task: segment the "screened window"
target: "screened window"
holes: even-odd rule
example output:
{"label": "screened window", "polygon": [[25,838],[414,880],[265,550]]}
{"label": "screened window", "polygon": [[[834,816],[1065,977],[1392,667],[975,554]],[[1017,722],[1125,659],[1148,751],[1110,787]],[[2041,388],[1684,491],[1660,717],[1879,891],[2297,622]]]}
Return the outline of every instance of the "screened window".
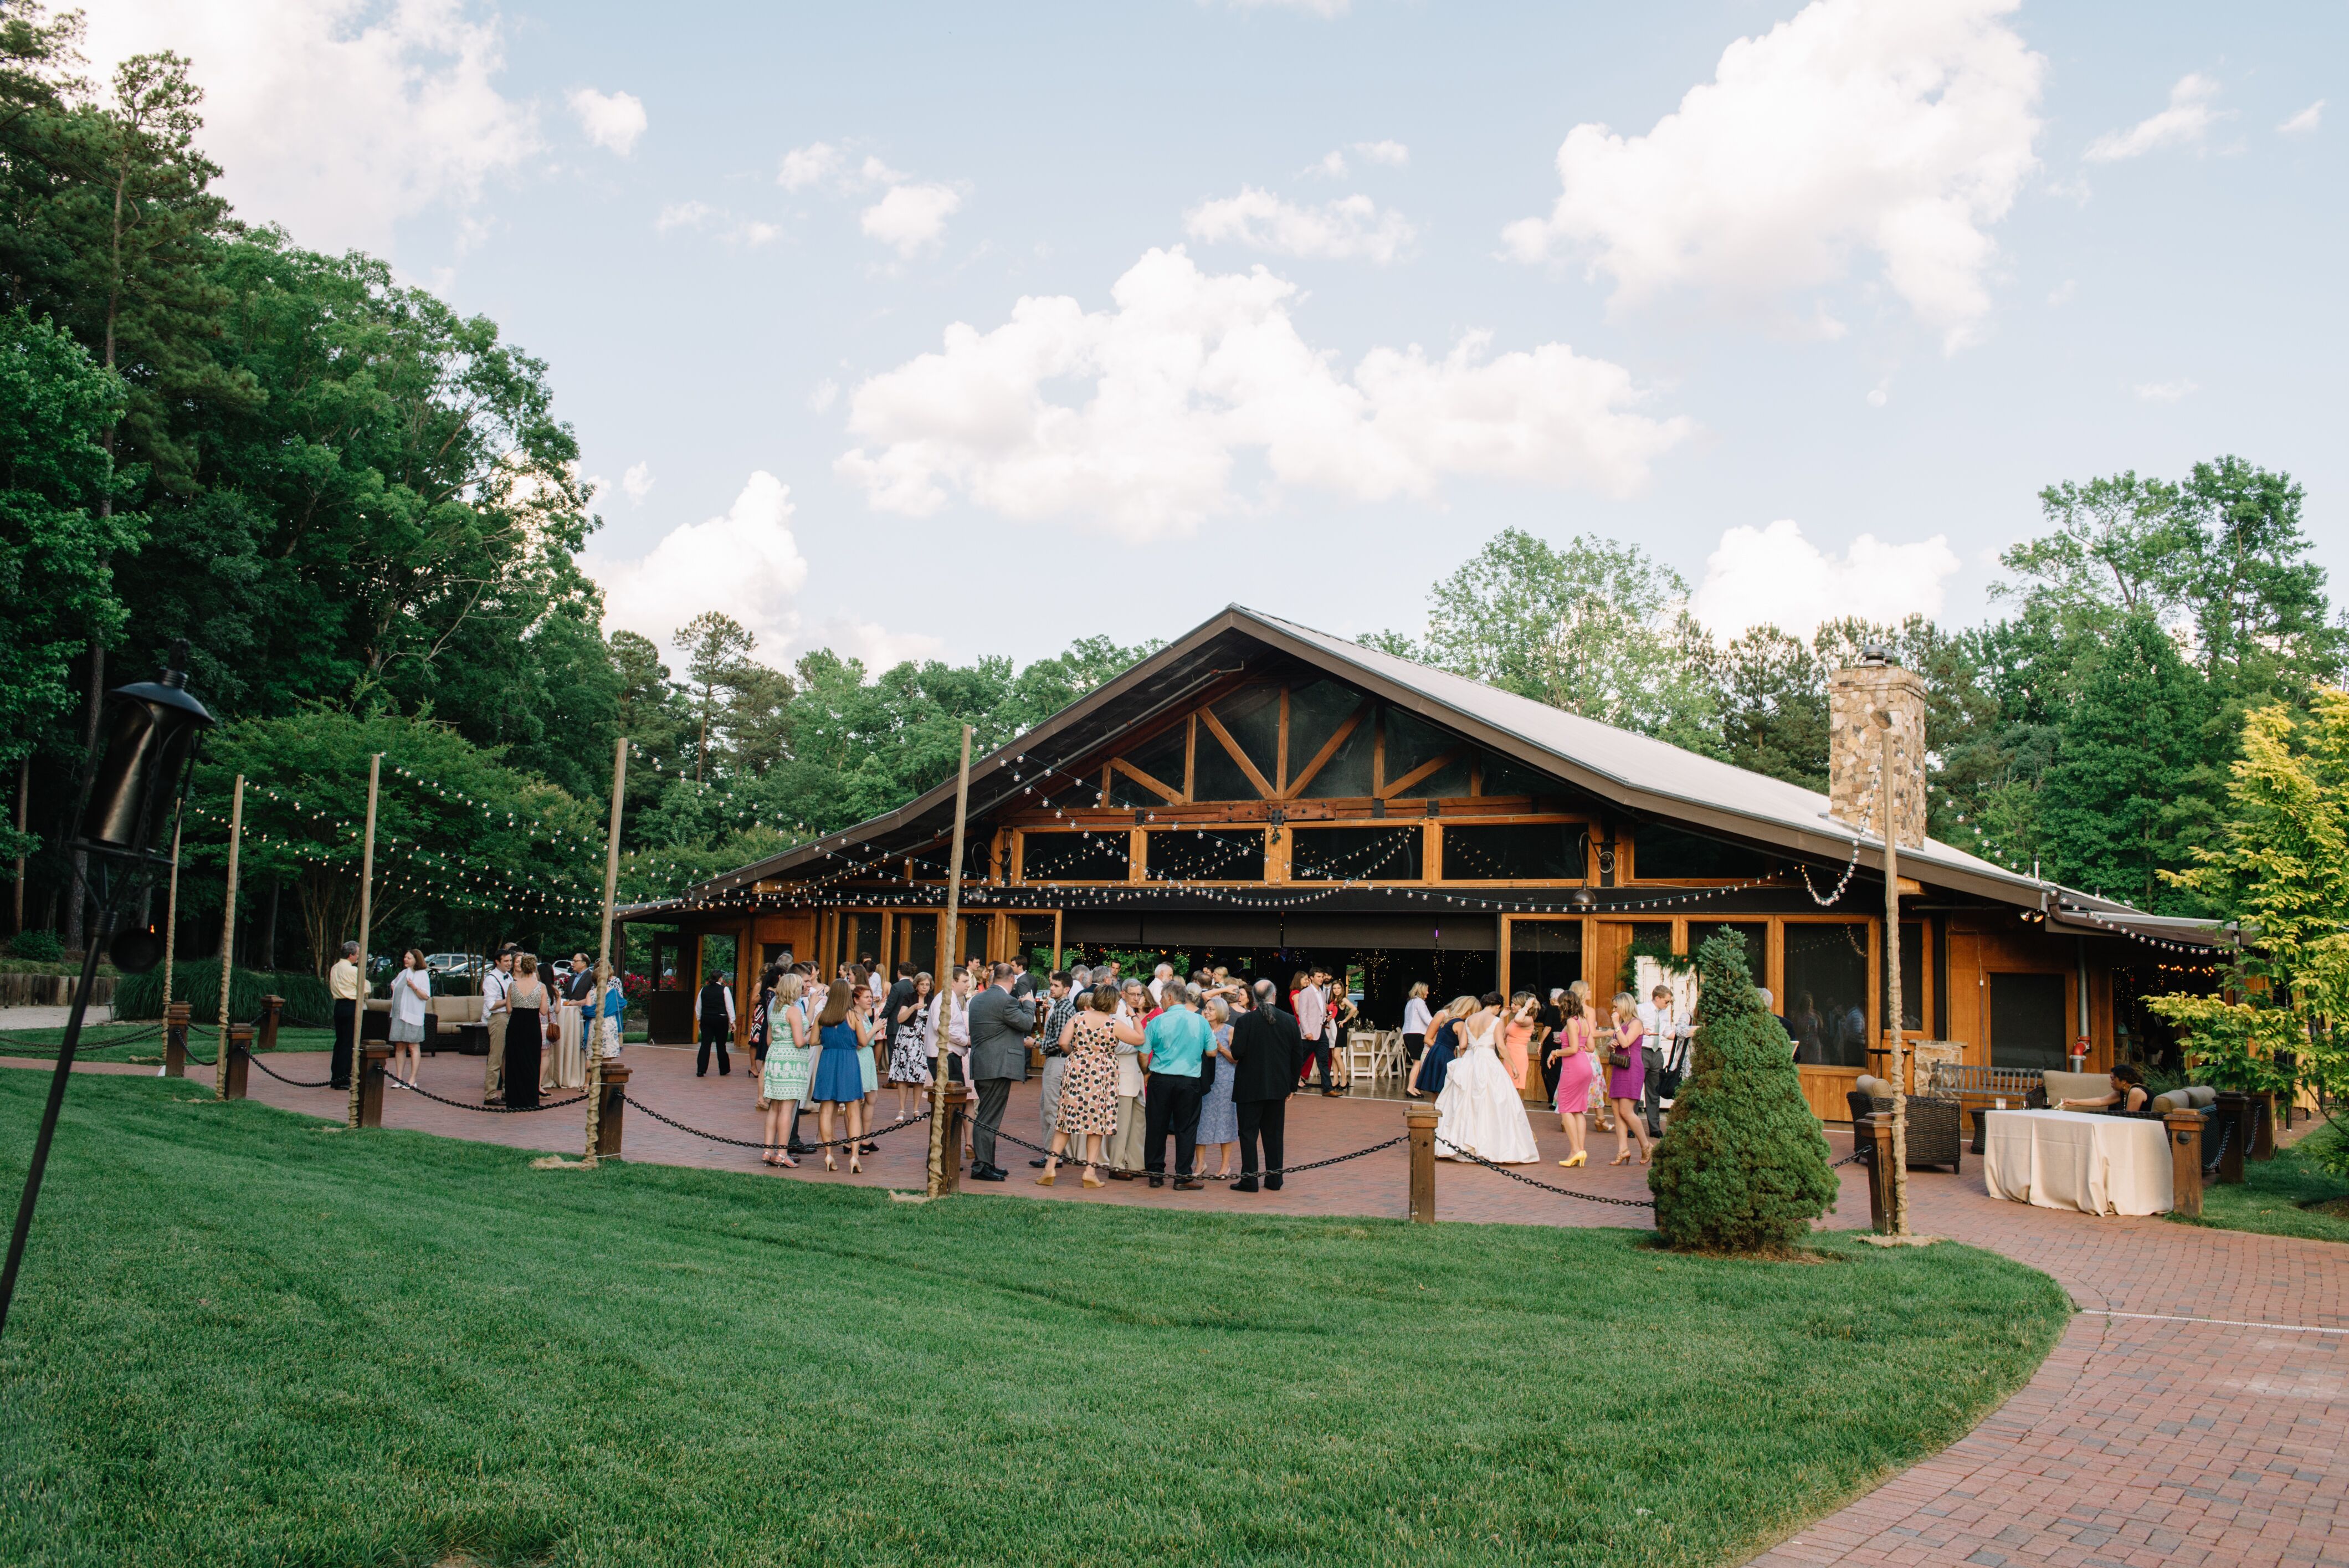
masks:
{"label": "screened window", "polygon": [[1715,839],[1653,825],[1638,828],[1634,840],[1634,867],[1638,880],[1747,880],[1769,874],[1770,859],[1758,852]]}
{"label": "screened window", "polygon": [[1268,781],[1277,776],[1281,691],[1277,686],[1246,687],[1211,704],[1212,711],[1260,774]]}
{"label": "screened window", "polygon": [[1187,725],[1177,722],[1166,731],[1128,752],[1125,758],[1128,763],[1179,796],[1185,787]]}
{"label": "screened window", "polygon": [[1582,924],[1579,919],[1547,920],[1520,918],[1510,922],[1510,982],[1513,991],[1529,991],[1547,1002],[1550,992],[1582,979]]}
{"label": "screened window", "polygon": [[1057,955],[1053,945],[1055,928],[1054,919],[1049,915],[1020,915],[1017,921],[1017,960],[1031,970],[1048,971],[1056,966]]}
{"label": "screened window", "polygon": [[1483,771],[1479,793],[1484,795],[1530,797],[1555,796],[1562,793],[1560,782],[1515,763],[1488,753],[1482,760]]}
{"label": "screened window", "polygon": [[1869,1066],[1867,1002],[1869,987],[1868,929],[1864,923],[1787,922],[1785,926],[1785,996],[1780,999],[1785,1022],[1799,1047],[1798,1060],[1807,1064],[1859,1067]]}
{"label": "screened window", "polygon": [[1447,824],[1444,829],[1441,879],[1448,881],[1518,880],[1581,880],[1585,874],[1585,824],[1570,822],[1552,824]]}
{"label": "screened window", "polygon": [[1688,954],[1694,959],[1704,943],[1716,934],[1726,931],[1738,936],[1743,941],[1749,973],[1755,986],[1766,984],[1767,922],[1705,921],[1691,920],[1688,929]]}
{"label": "screened window", "polygon": [[1993,1067],[2063,1070],[2067,1064],[2064,978],[2061,974],[1992,973],[1988,976],[1991,1008],[1990,1030]]}
{"label": "screened window", "polygon": [[1146,834],[1146,877],[1153,882],[1211,882],[1263,881],[1266,872],[1265,836],[1259,829],[1217,831],[1185,829],[1154,830]]}
{"label": "screened window", "polygon": [[1419,825],[1397,826],[1292,827],[1289,876],[1292,881],[1420,880],[1423,876],[1423,834]]}
{"label": "screened window", "polygon": [[1196,726],[1191,796],[1195,801],[1252,801],[1261,797],[1240,765],[1233,758],[1212,729],[1203,721]]}
{"label": "screened window", "polygon": [[1023,838],[1023,879],[1029,882],[1073,881],[1123,881],[1128,878],[1130,864],[1130,836],[1124,830],[1028,832]]}
{"label": "screened window", "polygon": [[[1373,768],[1378,724],[1376,712],[1365,711],[1320,769],[1306,781],[1299,794],[1308,799],[1367,798],[1373,795]],[[1292,756],[1292,765],[1299,768],[1310,762],[1314,753],[1308,753],[1301,762]]]}
{"label": "screened window", "polygon": [[1169,803],[1165,796],[1113,767],[1110,774],[1109,803],[1113,806],[1148,809],[1164,806]]}

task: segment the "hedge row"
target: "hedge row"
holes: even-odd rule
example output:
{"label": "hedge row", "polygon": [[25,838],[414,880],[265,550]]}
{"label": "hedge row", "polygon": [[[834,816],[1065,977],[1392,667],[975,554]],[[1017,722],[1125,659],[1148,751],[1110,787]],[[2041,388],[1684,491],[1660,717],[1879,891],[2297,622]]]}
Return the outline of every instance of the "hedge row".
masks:
{"label": "hedge row", "polygon": [[[261,1014],[264,996],[274,994],[285,999],[284,1016],[289,1022],[325,1023],[333,1020],[333,997],[323,981],[307,972],[267,971],[237,968],[231,973],[230,1015],[233,1022],[252,1022]],[[220,968],[217,961],[200,961],[173,966],[172,1000],[189,1002],[195,1021],[217,1020],[220,1007]],[[114,1005],[117,1019],[158,1019],[161,1014],[163,971],[160,966],[144,973],[123,976],[116,987]]]}

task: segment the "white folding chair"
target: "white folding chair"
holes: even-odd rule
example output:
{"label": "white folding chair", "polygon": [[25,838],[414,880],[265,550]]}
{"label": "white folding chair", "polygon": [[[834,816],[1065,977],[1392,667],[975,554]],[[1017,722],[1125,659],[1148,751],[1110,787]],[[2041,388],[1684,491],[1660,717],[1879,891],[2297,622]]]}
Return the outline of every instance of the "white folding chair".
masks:
{"label": "white folding chair", "polygon": [[1374,1031],[1356,1030],[1347,1035],[1346,1063],[1350,1083],[1357,1080],[1374,1084],[1379,1076],[1380,1058],[1379,1036]]}

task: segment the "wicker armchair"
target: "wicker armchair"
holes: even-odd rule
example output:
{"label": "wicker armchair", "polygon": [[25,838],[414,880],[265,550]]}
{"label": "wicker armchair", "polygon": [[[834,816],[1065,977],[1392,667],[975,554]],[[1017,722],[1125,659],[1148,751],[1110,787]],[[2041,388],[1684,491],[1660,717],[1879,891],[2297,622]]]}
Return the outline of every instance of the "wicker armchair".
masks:
{"label": "wicker armchair", "polygon": [[[1961,1175],[1964,1141],[1960,1099],[1954,1095],[1909,1095],[1906,1108],[1906,1156],[1909,1168],[1931,1168],[1945,1165]],[[1869,1113],[1892,1110],[1890,1095],[1874,1092],[1885,1086],[1878,1079],[1862,1076],[1860,1086],[1847,1094],[1856,1131]]]}

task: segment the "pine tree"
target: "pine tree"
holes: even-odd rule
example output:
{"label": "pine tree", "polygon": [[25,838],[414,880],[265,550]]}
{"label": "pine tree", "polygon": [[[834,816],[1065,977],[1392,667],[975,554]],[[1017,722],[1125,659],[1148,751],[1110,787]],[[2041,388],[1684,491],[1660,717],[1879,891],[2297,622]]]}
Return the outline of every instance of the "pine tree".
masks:
{"label": "pine tree", "polygon": [[1763,1008],[1748,969],[1742,938],[1725,931],[1703,942],[1697,955],[1702,984],[1697,1011],[1692,1074],[1682,1087],[1650,1176],[1659,1231],[1669,1245],[1681,1250],[1783,1255],[1808,1232],[1809,1221],[1831,1209],[1837,1189],[1823,1134],[1805,1100],[1785,1028]]}

